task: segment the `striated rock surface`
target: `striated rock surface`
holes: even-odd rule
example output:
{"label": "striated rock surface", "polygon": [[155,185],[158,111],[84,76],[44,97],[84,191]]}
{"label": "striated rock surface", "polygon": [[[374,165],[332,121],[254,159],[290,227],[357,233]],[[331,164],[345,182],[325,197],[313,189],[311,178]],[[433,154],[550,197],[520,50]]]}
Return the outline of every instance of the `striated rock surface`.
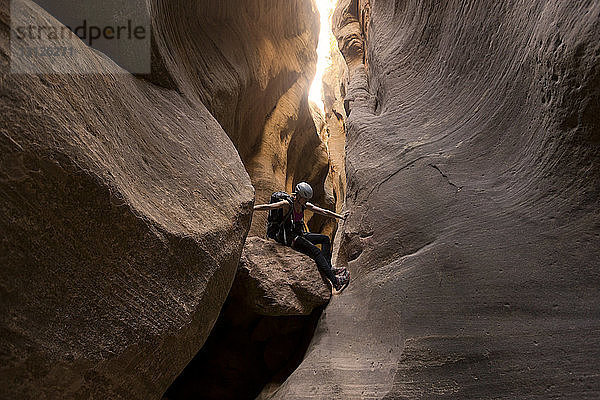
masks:
{"label": "striated rock surface", "polygon": [[[313,1],[299,0],[274,1],[270,0],[224,0],[186,1],[154,0],[153,22],[154,36],[160,50],[156,58],[156,71],[150,79],[158,83],[171,82],[189,99],[203,103],[219,122],[236,147],[255,188],[257,203],[266,203],[274,191],[285,190],[290,192],[299,181],[308,181],[315,190],[314,202],[332,209],[336,206],[325,194],[324,184],[329,165],[326,147],[317,134],[309,109],[307,93],[315,72],[319,26],[318,15]],[[265,236],[266,213],[256,213],[253,219],[250,235]],[[188,15],[194,15],[187,30],[179,28],[179,21],[188,19]],[[167,70],[170,78],[166,79],[159,72]],[[317,221],[313,229],[318,229],[322,221]]]}
{"label": "striated rock surface", "polygon": [[[335,212],[342,213],[346,195],[345,140],[345,127],[346,115],[344,107],[344,99],[348,82],[348,69],[344,59],[336,46],[331,51],[332,64],[326,69],[323,78],[323,87],[325,114],[323,118],[322,138],[327,145],[329,160],[329,170],[325,183],[326,191],[331,194],[333,204],[335,204]],[[337,220],[330,219],[326,227],[322,232],[331,236],[335,234],[338,225]]]}
{"label": "striated rock surface", "polygon": [[[2,397],[13,399],[53,398],[76,399],[157,399],[204,343],[230,288],[250,222],[254,191],[234,146],[220,126],[203,105],[185,100],[178,92],[161,88],[127,74],[49,75],[9,74],[9,1],[0,2],[0,78],[2,94],[0,102],[0,263],[2,267],[0,283],[1,376]],[[73,55],[78,63],[102,70],[113,62],[77,41]],[[31,1],[18,1],[25,11],[22,24],[44,25],[53,18]],[[31,62],[46,63],[48,57],[37,57]]]}
{"label": "striated rock surface", "polygon": [[326,304],[331,296],[331,289],[321,275],[314,261],[307,256],[288,247],[279,244],[272,240],[267,240],[257,237],[249,237],[246,241],[232,288],[230,294],[237,302],[243,303],[245,307],[260,315],[272,316],[295,315],[308,315],[317,307]]}
{"label": "striated rock surface", "polygon": [[352,213],[338,234],[341,245],[337,264],[348,264],[354,280],[342,295],[334,297],[321,317],[311,345],[302,363],[273,397],[277,399],[313,398],[322,399],[594,398],[600,396],[600,335],[600,304],[598,300],[600,253],[600,217],[598,213],[600,180],[600,37],[599,26],[600,5],[596,2],[528,2],[340,0],[335,20],[336,34],[349,68],[350,83],[347,95],[347,207]]}

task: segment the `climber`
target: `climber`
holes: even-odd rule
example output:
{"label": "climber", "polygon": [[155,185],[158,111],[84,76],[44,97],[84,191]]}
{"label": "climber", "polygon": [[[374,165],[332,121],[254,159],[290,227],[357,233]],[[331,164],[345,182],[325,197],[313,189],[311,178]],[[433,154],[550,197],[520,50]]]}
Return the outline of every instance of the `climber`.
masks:
{"label": "climber", "polygon": [[[272,195],[270,204],[255,205],[253,210],[276,210],[275,213],[270,213],[267,235],[277,241],[311,257],[331,282],[335,294],[339,293],[348,286],[350,279],[349,271],[344,268],[334,270],[331,264],[332,255],[330,238],[326,235],[306,232],[304,221],[304,210],[307,209],[317,214],[346,220],[347,214],[343,215],[315,206],[307,201],[313,196],[313,191],[310,185],[304,181],[295,186],[295,192],[290,195],[284,192],[277,192]],[[317,248],[316,244],[321,244],[322,249]]]}

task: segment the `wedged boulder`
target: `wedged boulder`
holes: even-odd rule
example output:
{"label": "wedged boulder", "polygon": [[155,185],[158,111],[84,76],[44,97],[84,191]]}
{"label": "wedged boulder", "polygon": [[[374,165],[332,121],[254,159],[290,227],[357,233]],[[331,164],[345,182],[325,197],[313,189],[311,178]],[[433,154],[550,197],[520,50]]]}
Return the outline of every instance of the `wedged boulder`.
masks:
{"label": "wedged boulder", "polygon": [[312,259],[285,246],[257,237],[248,237],[246,242],[232,289],[217,322],[206,343],[165,394],[165,399],[178,399],[199,398],[210,400],[230,400],[254,398],[262,392],[261,396],[270,395],[298,365],[304,355],[320,314],[332,294],[329,287],[319,273]]}
{"label": "wedged boulder", "polygon": [[[51,75],[9,74],[9,2],[0,2],[0,116],[0,315],[1,349],[0,384],[3,398],[20,399],[46,398],[81,399],[157,399],[205,342],[232,284],[251,216],[254,190],[234,146],[218,123],[200,103],[192,104],[176,92],[161,88],[125,73]],[[113,62],[76,40],[56,45],[74,46],[73,61],[100,70],[119,70]],[[24,11],[19,24],[41,26],[54,19],[37,5],[27,0],[17,2]],[[30,62],[47,63],[49,57],[36,57]]]}
{"label": "wedged boulder", "polygon": [[279,244],[272,240],[268,240],[257,237],[248,237],[245,244],[230,295],[236,301],[245,305],[248,309],[257,314],[268,316],[301,315],[309,315],[314,309],[327,303],[331,296],[331,289],[320,273],[315,263],[311,258],[288,247]]}

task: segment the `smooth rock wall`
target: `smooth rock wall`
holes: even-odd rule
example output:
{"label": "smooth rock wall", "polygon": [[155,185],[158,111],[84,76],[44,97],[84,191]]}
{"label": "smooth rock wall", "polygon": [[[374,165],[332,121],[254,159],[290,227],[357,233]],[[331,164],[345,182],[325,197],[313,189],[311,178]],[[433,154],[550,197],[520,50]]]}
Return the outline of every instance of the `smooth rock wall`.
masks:
{"label": "smooth rock wall", "polygon": [[348,220],[341,229],[339,265],[347,263],[353,278],[349,288],[332,300],[322,316],[305,360],[273,398],[383,399],[494,398],[512,399],[599,398],[600,340],[600,220],[599,207],[600,169],[600,62],[599,3],[593,2],[504,1],[427,1],[341,0],[333,23],[351,75],[346,101],[350,114],[347,123]]}

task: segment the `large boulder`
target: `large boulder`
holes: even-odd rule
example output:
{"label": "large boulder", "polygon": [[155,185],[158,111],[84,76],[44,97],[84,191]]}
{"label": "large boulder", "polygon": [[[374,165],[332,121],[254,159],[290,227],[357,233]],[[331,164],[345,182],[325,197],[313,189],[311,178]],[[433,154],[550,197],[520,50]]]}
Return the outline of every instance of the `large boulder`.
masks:
{"label": "large boulder", "polygon": [[318,271],[312,259],[285,246],[257,237],[249,237],[246,242],[232,289],[216,324],[205,345],[167,391],[164,399],[191,399],[196,398],[220,400],[254,398],[258,396],[266,398],[275,391],[300,362],[305,352],[320,314],[331,296],[330,288]]}
{"label": "large boulder", "polygon": [[347,154],[348,193],[346,199],[351,215],[341,228],[338,265],[347,264],[354,279],[347,290],[332,299],[320,321],[305,360],[273,397],[279,399],[312,398],[347,399],[370,398],[400,399],[515,398],[591,398],[599,395],[600,343],[600,303],[598,298],[600,254],[600,135],[600,41],[598,2],[445,1],[341,0],[334,20],[339,42],[349,67]]}
{"label": "large boulder", "polygon": [[[235,148],[222,128],[201,103],[191,103],[176,91],[163,89],[120,70],[112,61],[77,40],[63,43],[74,47],[72,61],[99,71],[118,71],[99,74],[9,74],[9,2],[0,2],[0,81],[3,87],[0,102],[0,231],[2,363],[0,377],[3,398],[126,399],[157,399],[203,344],[218,315],[232,283],[252,216],[253,188]],[[44,26],[54,19],[32,1],[15,1],[22,11],[12,21],[23,25]],[[50,62],[48,57],[31,58],[38,66]]]}
{"label": "large boulder", "polygon": [[256,314],[270,316],[297,315],[309,315],[314,309],[327,303],[331,296],[331,290],[326,280],[320,273],[315,263],[311,258],[288,247],[279,244],[271,240],[267,240],[257,237],[248,237],[242,254],[230,296]]}

